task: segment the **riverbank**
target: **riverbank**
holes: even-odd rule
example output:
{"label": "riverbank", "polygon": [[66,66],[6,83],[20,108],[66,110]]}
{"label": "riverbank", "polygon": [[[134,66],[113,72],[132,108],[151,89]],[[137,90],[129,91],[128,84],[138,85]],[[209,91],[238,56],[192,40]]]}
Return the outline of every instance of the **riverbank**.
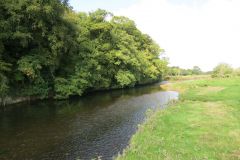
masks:
{"label": "riverbank", "polygon": [[164,85],[165,90],[167,88],[179,91],[181,94],[180,101],[173,105],[167,109],[153,113],[145,123],[141,126],[136,134],[132,138],[129,146],[122,155],[116,158],[117,160],[138,159],[173,159],[183,160],[190,159],[224,159],[228,160],[235,159],[240,159],[240,99],[240,78],[224,79],[209,79],[189,81]]}
{"label": "riverbank", "polygon": [[[46,97],[42,97],[38,95],[39,96],[12,96],[10,95],[4,98],[0,98],[0,108],[3,107],[3,108],[8,105],[17,104],[19,103],[30,102],[38,100],[44,100],[49,99],[56,100],[53,94],[51,94]],[[158,80],[157,81],[153,81],[145,83],[134,85],[136,86],[130,86],[122,88],[121,87],[115,88],[114,87],[112,88],[93,89],[86,90],[81,96],[79,95],[73,95],[70,97],[65,99],[71,99],[73,97],[82,97],[93,93],[102,92],[110,92],[115,90],[119,90],[135,88],[139,87],[146,86],[159,83],[166,83],[166,81],[162,81]],[[59,100],[66,100],[64,99],[56,99]]]}

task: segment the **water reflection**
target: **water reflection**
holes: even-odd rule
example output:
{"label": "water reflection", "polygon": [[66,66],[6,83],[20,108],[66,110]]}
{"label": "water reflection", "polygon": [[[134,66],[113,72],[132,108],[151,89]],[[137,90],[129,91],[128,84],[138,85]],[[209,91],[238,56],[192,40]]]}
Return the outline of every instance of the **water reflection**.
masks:
{"label": "water reflection", "polygon": [[0,159],[75,159],[79,158],[84,159],[88,159],[95,158],[100,156],[104,159],[112,159],[112,157],[122,151],[127,145],[130,138],[137,128],[137,125],[144,120],[146,110],[150,108],[154,109],[158,107],[163,107],[172,99],[176,99],[179,95],[175,92],[171,92],[161,91],[158,83],[154,85],[141,87],[131,89],[119,90],[104,92],[93,93],[80,98],[76,98],[66,101],[43,101],[30,104],[20,104],[12,106],[5,112],[0,112]]}

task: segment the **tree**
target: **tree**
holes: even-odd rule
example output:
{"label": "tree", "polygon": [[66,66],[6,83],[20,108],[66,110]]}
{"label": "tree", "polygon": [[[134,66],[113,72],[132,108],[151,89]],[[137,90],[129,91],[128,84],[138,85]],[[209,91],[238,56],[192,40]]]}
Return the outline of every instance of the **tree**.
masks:
{"label": "tree", "polygon": [[239,76],[240,76],[240,68],[238,68],[234,70],[234,75]]}
{"label": "tree", "polygon": [[6,74],[11,71],[10,66],[11,68],[11,64],[4,62],[0,60],[0,99],[3,103],[5,97],[8,93],[9,88],[9,84],[8,86],[9,81]]}
{"label": "tree", "polygon": [[191,69],[181,69],[181,75],[185,76],[190,75],[194,74],[193,73],[193,70]]}
{"label": "tree", "polygon": [[181,75],[181,71],[180,67],[174,66],[173,67],[169,67],[168,71],[168,75],[171,76],[180,76]]}
{"label": "tree", "polygon": [[98,10],[88,14],[84,13],[74,14],[71,13],[71,16],[77,26],[79,34],[77,40],[79,47],[78,54],[74,54],[73,56],[65,58],[66,62],[64,66],[61,67],[61,72],[65,72],[66,74],[59,76],[55,82],[55,87],[58,98],[66,97],[77,94],[80,95],[87,89],[100,89],[119,88],[152,82],[161,79],[166,70],[167,62],[158,58],[162,51],[157,44],[147,35],[141,33],[136,27],[133,21],[125,17],[114,16],[113,14],[103,10]]}
{"label": "tree", "polygon": [[201,67],[195,66],[194,66],[192,70],[192,74],[198,75],[202,73],[202,72],[200,68]]}
{"label": "tree", "polygon": [[52,84],[56,70],[59,66],[62,56],[69,53],[74,37],[74,30],[71,23],[64,19],[64,13],[68,10],[67,1],[53,0],[49,1],[41,0],[34,0],[30,1],[26,0],[21,0],[17,1],[13,0],[0,1],[0,9],[1,15],[0,24],[1,28],[0,37],[0,52],[2,60],[12,65],[11,74],[8,75],[9,85],[12,88],[16,90],[20,90],[21,94],[25,93],[29,95],[41,95],[47,96],[47,92],[54,87]]}
{"label": "tree", "polygon": [[233,68],[228,64],[224,63],[220,63],[220,64],[216,66],[213,70],[212,77],[220,77],[224,78],[226,77],[230,77],[233,72]]}

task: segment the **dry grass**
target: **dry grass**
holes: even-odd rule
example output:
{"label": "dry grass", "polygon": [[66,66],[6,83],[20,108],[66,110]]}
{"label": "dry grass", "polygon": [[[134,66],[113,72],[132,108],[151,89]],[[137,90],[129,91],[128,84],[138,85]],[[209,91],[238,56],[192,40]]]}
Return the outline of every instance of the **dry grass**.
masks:
{"label": "dry grass", "polygon": [[169,90],[176,91],[180,93],[184,93],[186,90],[187,89],[183,86],[175,86],[174,83],[168,83],[166,84],[160,85],[160,87],[164,90]]}
{"label": "dry grass", "polygon": [[226,117],[227,111],[228,109],[225,107],[223,103],[219,102],[207,102],[202,106],[205,110],[205,114],[207,114],[207,115],[215,117],[215,118],[218,117],[224,118],[225,115]]}
{"label": "dry grass", "polygon": [[171,81],[179,81],[177,82],[181,81],[192,80],[207,79],[211,79],[211,75],[190,75],[186,76],[171,76],[167,78]]}
{"label": "dry grass", "polygon": [[210,86],[206,87],[205,87],[201,89],[202,90],[197,93],[199,95],[205,95],[209,93],[216,93],[221,91],[225,89],[225,87]]}

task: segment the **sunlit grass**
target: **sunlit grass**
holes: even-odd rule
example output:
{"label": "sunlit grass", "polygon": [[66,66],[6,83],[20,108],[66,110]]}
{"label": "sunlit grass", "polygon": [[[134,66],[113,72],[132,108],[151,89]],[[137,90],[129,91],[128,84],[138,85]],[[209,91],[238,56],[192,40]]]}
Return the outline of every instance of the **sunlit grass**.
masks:
{"label": "sunlit grass", "polygon": [[126,149],[123,155],[118,157],[119,160],[126,159],[152,159],[181,160],[196,159],[200,160],[207,159],[216,159],[231,160],[240,159],[240,82],[240,78],[236,78],[232,79],[213,79],[189,81],[178,83],[174,83],[164,87],[178,90],[182,93],[178,103],[162,111],[157,111],[150,116],[146,123],[141,126],[138,131],[133,137],[130,144],[130,147]]}
{"label": "sunlit grass", "polygon": [[203,79],[207,79],[211,78],[211,75],[188,75],[184,76],[180,75],[181,76],[169,76],[168,79],[172,81],[179,81],[192,80]]}

